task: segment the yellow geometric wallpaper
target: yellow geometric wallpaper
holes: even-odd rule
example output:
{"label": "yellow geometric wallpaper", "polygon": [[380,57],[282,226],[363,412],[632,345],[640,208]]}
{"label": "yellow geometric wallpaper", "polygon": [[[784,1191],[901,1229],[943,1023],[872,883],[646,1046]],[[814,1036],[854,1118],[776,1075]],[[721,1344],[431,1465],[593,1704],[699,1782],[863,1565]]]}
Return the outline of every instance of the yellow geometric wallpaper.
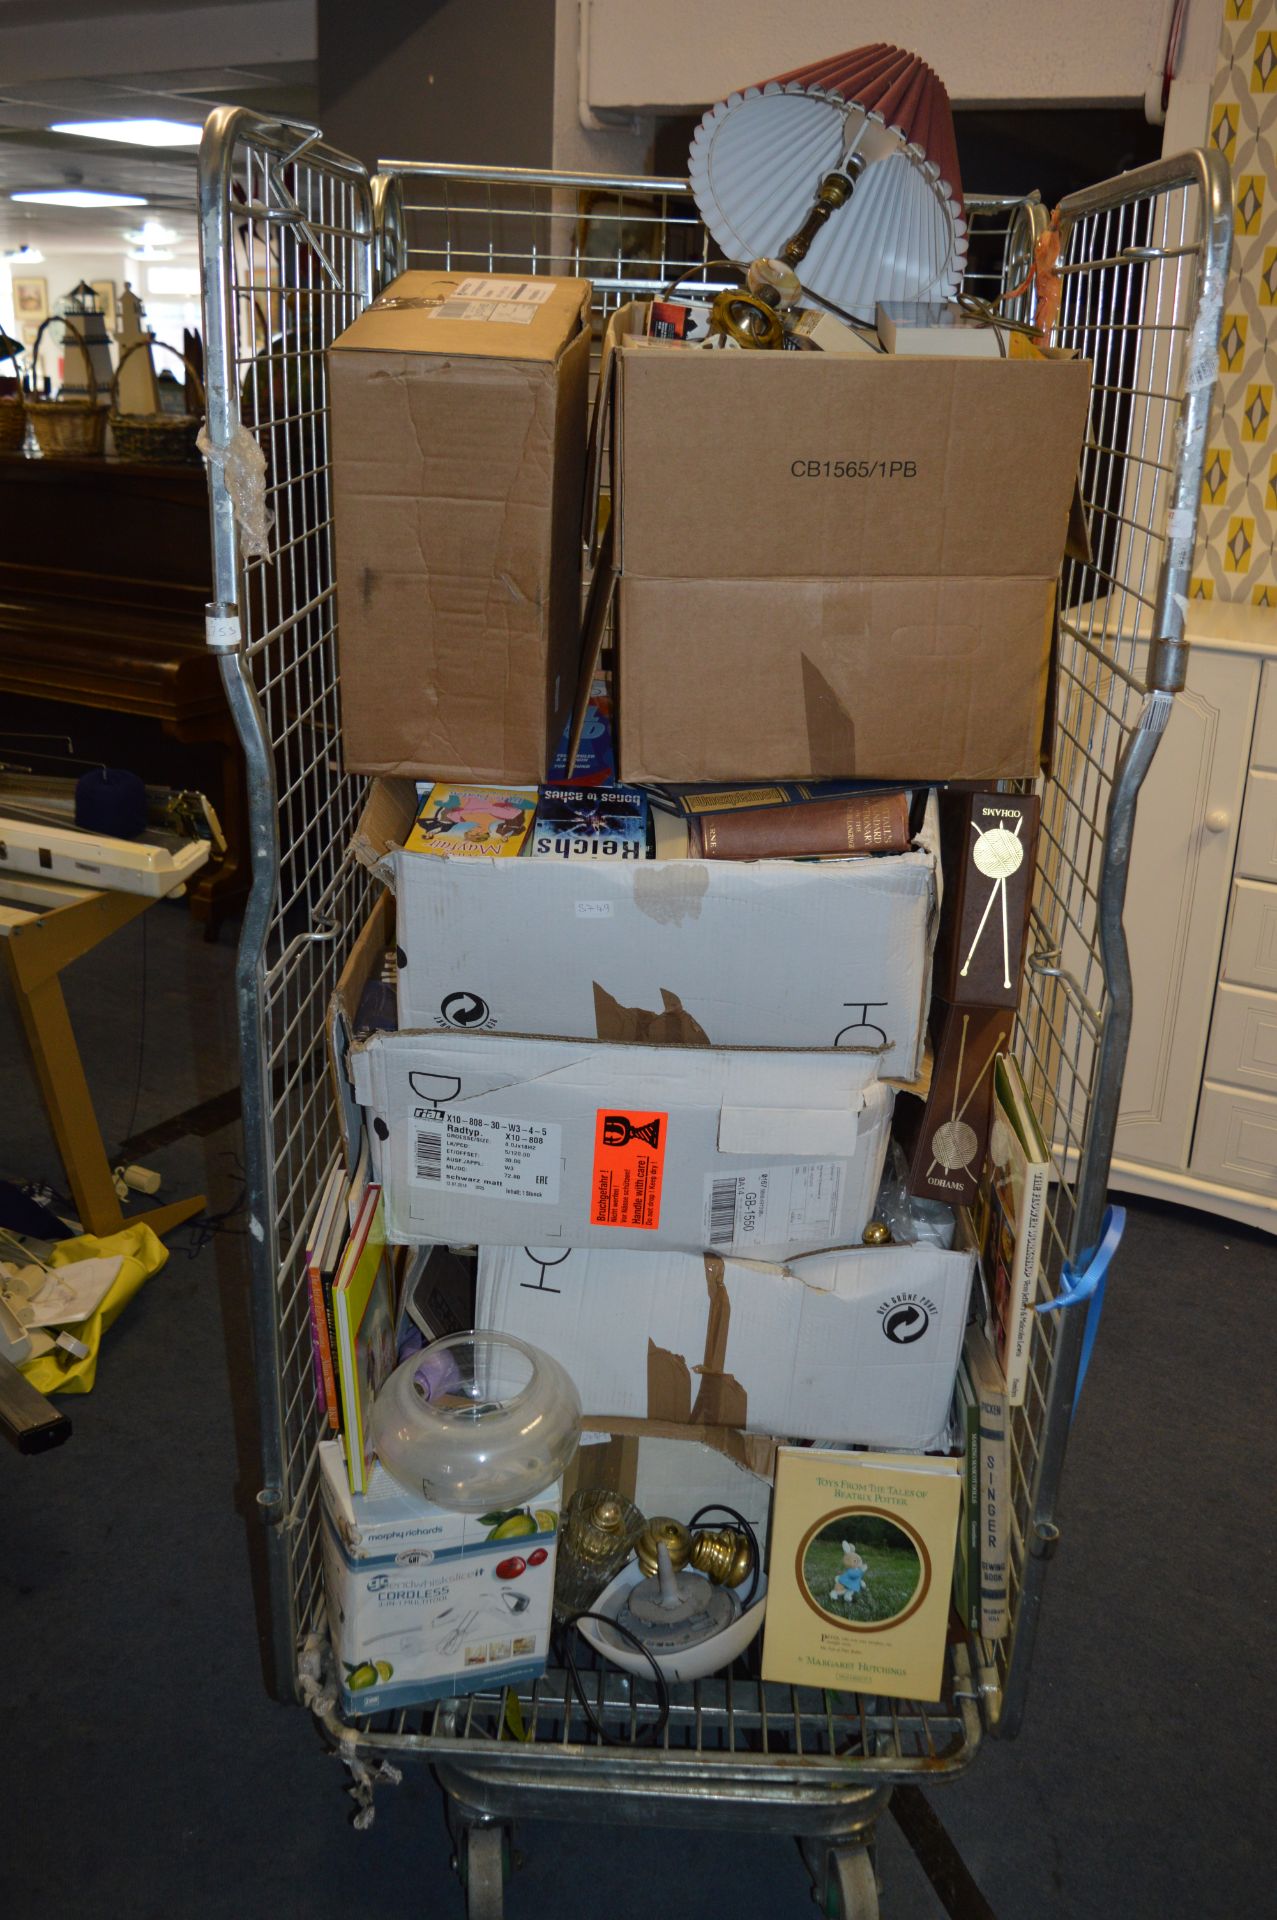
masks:
{"label": "yellow geometric wallpaper", "polygon": [[1277,382],[1277,0],[1225,0],[1220,52],[1210,111],[1209,139],[1229,160],[1233,178],[1234,242],[1221,328],[1218,381],[1210,420],[1192,597],[1238,600],[1277,607],[1277,425],[1274,421],[1274,387]]}

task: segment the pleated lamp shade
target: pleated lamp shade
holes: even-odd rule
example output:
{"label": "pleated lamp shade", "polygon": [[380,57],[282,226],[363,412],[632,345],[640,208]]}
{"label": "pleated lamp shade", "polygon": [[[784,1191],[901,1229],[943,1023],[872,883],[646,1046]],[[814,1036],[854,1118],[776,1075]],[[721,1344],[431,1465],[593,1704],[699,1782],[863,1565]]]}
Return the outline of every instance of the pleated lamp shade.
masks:
{"label": "pleated lamp shade", "polygon": [[689,159],[692,190],[703,219],[724,255],[735,262],[776,255],[803,223],[825,173],[838,169],[849,149],[867,162],[848,201],[830,215],[797,271],[810,296],[872,322],[879,300],[942,301],[960,286],[966,256],[967,236],[951,107],[942,81],[919,57],[881,42],[803,67],[734,94],[708,111],[693,136]]}

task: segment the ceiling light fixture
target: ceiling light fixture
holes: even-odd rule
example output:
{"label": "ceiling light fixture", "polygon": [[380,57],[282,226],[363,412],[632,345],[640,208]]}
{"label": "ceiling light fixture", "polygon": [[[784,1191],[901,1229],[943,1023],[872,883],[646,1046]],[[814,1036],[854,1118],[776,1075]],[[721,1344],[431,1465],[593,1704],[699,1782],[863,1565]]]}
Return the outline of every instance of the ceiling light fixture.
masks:
{"label": "ceiling light fixture", "polygon": [[49,132],[75,135],[107,141],[157,148],[196,146],[202,137],[202,126],[195,123],[185,123],[159,118],[128,119],[55,123],[48,128]]}
{"label": "ceiling light fixture", "polygon": [[85,209],[124,206],[144,206],[148,203],[144,196],[114,193],[92,189],[67,187],[58,189],[19,191],[11,192],[9,197],[12,202]]}

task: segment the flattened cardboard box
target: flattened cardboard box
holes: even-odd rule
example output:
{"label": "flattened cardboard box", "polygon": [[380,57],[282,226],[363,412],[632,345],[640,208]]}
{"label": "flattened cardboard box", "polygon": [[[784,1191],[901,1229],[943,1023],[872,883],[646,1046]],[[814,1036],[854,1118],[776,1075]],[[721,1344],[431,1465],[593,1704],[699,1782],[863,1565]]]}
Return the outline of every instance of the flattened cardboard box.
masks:
{"label": "flattened cardboard box", "polygon": [[[1087,363],[708,353],[638,339],[632,306],[610,322],[599,406],[610,410],[618,606],[620,772],[626,780],[848,777],[935,779],[1033,776],[1038,767],[1049,659],[1053,589],[1063,551],[1090,389]],[[670,514],[671,444],[697,448],[696,512]],[[593,431],[589,498],[594,498],[609,437],[601,421]]]}
{"label": "flattened cardboard box", "polygon": [[344,758],[348,770],[515,782],[543,779],[570,710],[576,671],[580,594],[579,518],[584,474],[590,283],[411,272],[399,276],[330,347],[328,357]]}
{"label": "flattened cardboard box", "polygon": [[857,1241],[877,1199],[894,1095],[882,1082],[868,1080],[873,1061],[841,1053],[607,1045],[485,1034],[457,1034],[378,1033],[348,1049],[355,1096],[369,1114],[374,1173],[382,1186],[391,1240],[550,1247],[600,1246],[732,1250],[767,1260]]}
{"label": "flattened cardboard box", "polygon": [[416,797],[409,782],[377,782],[355,838],[359,857],[390,881],[396,894],[400,1029],[470,1028],[611,1041],[655,1041],[722,1046],[833,1047],[872,1055],[880,1075],[912,1080],[921,1060],[937,909],[937,820],[932,800],[914,851],[845,861],[648,861],[629,863],[436,858],[402,852]]}
{"label": "flattened cardboard box", "polygon": [[964,1330],[975,1255],[923,1247],[862,1248],[817,1254],[773,1266],[712,1255],[481,1247],[476,1303],[477,1323],[529,1341],[561,1360],[586,1404],[596,1413],[728,1426],[848,1444],[926,1449],[946,1424]]}

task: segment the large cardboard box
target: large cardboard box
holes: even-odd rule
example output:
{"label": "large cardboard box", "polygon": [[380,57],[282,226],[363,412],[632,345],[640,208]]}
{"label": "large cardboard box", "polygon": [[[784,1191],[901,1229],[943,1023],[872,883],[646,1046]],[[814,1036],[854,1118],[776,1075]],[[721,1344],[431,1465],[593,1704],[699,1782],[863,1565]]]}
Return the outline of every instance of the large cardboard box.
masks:
{"label": "large cardboard box", "polygon": [[758,1432],[860,1445],[925,1450],[943,1429],[949,1410],[966,1319],[975,1255],[904,1245],[823,1253],[772,1266],[712,1255],[574,1250],[550,1263],[539,1248],[481,1248],[476,1299],[477,1323],[533,1342],[561,1361],[592,1412],[686,1423],[734,1425]]}
{"label": "large cardboard box", "polygon": [[[707,352],[636,337],[637,308],[625,308],[613,319],[599,405],[611,408],[614,567],[619,568],[617,700],[621,772],[628,781],[869,776],[920,779],[1022,777],[1038,772],[1051,641],[1053,600],[1088,405],[1091,368],[1084,362]],[[602,424],[593,433],[596,452],[610,439]]]}
{"label": "large cardboard box", "polygon": [[585,280],[509,279],[411,272],[399,276],[334,342],[328,353],[343,745],[347,769],[514,782],[543,778],[572,705],[580,606],[580,516],[585,450],[590,288]]}
{"label": "large cardboard box", "polygon": [[830,863],[797,860],[624,862],[438,858],[401,850],[413,817],[415,791],[409,782],[376,782],[354,843],[361,857],[391,883],[397,899],[398,1021],[401,1029],[468,1028],[606,1041],[655,1040],[724,1046],[835,1047],[872,1057],[880,1074],[910,1081],[920,1068],[937,911],[937,819],[931,803],[914,851]]}
{"label": "large cardboard box", "polygon": [[392,1240],[569,1248],[579,1246],[712,1249],[771,1259],[859,1241],[879,1188],[894,1098],[890,1086],[870,1079],[872,1060],[843,1053],[605,1044],[472,1034],[380,1032],[345,1049],[356,1099],[368,1115],[374,1175],[383,1185],[388,1235]]}

